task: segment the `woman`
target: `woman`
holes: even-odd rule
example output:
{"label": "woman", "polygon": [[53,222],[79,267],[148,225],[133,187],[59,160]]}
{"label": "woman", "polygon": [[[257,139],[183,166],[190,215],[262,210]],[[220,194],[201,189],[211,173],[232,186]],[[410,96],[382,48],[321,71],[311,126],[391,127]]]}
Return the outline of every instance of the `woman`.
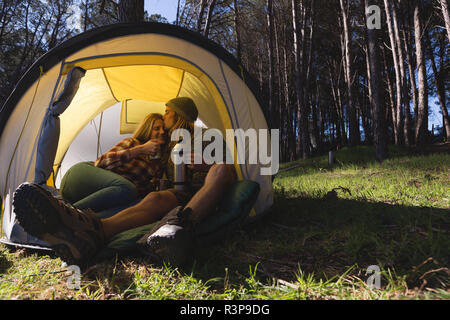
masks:
{"label": "woman", "polygon": [[161,156],[165,154],[165,137],[163,117],[159,114],[153,113],[145,117],[141,122],[132,137],[124,139],[107,152],[98,158],[95,162],[84,162],[77,164],[69,169],[63,178],[61,184],[61,193],[63,198],[79,209],[85,209],[89,208],[96,212],[121,205],[128,204],[154,190],[154,184],[162,175],[164,161]]}

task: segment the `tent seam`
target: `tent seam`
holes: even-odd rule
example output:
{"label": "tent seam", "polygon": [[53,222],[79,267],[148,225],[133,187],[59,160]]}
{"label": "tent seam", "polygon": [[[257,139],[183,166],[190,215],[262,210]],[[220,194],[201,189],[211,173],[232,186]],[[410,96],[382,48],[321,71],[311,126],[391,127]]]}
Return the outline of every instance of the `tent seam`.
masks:
{"label": "tent seam", "polygon": [[116,97],[114,94],[108,79],[105,72],[104,68],[101,68],[106,82],[108,86],[112,96],[117,102],[120,102]]}
{"label": "tent seam", "polygon": [[[35,99],[40,83],[42,77],[44,73],[43,68],[44,67],[40,66],[40,73],[36,87],[30,106],[28,110],[27,115],[15,146],[13,153],[11,157],[6,176],[5,186],[4,189],[2,193],[2,200],[5,196],[7,187],[8,187],[8,182],[12,163],[16,154],[18,146],[22,137],[25,128],[29,118]],[[4,205],[4,201],[2,201],[2,204],[0,219],[0,224],[1,230],[0,234],[3,235],[3,227]]]}
{"label": "tent seam", "polygon": [[180,83],[180,85],[178,91],[176,95],[176,97],[178,97],[181,91],[184,80],[185,74],[185,72],[187,71],[183,70],[182,77]]}
{"label": "tent seam", "polygon": [[[222,75],[223,78],[227,88],[228,94],[230,98],[233,111],[235,118],[236,127],[239,128],[239,122],[235,109],[235,107],[233,99],[229,85],[228,80],[227,80],[224,72],[222,63],[220,59],[218,59],[220,68]],[[247,177],[249,177],[248,169],[245,165],[244,167],[246,172]],[[242,171],[242,167],[240,164],[241,169]],[[231,115],[230,118],[231,120]],[[245,139],[244,142],[245,144]]]}

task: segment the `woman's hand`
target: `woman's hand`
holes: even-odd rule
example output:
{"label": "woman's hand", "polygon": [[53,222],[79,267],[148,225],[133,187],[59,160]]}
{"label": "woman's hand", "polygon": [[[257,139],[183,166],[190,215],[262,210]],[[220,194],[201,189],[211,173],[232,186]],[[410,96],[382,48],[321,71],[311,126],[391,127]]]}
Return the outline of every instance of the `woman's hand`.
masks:
{"label": "woman's hand", "polygon": [[152,139],[141,145],[141,153],[143,154],[150,155],[154,155],[160,151],[161,145],[162,144],[160,139]]}

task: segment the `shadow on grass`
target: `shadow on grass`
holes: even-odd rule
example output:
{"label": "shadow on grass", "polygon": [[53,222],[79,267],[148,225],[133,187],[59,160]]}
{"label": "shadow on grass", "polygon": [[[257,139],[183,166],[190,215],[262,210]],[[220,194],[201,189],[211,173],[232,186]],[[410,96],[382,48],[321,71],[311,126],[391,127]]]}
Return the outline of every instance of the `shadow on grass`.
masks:
{"label": "shadow on grass", "polygon": [[197,255],[194,276],[207,280],[216,277],[223,277],[225,268],[234,271],[236,282],[242,276],[248,275],[249,265],[258,265],[267,277],[273,277],[294,281],[300,270],[307,273],[313,273],[319,280],[341,275],[352,266],[357,265],[360,270],[372,265],[377,265],[384,270],[389,269],[399,276],[405,276],[409,287],[420,287],[426,279],[427,288],[449,286],[448,275],[445,270],[433,271],[449,266],[450,250],[450,211],[442,209],[413,207],[339,199],[295,198],[278,198],[269,214],[254,224],[245,228],[219,245],[202,250]]}
{"label": "shadow on grass", "polygon": [[[352,266],[358,266],[349,273],[367,279],[361,272],[371,265],[378,265],[383,270],[389,270],[398,277],[404,277],[409,287],[443,288],[450,286],[448,274],[442,268],[449,267],[450,247],[450,225],[449,210],[442,209],[413,207],[342,199],[324,199],[300,197],[292,198],[278,196],[270,212],[259,220],[238,230],[219,244],[206,246],[196,253],[194,264],[179,269],[180,271],[202,281],[218,292],[224,292],[226,288],[245,286],[251,269],[258,265],[257,277],[269,285],[274,277],[295,283],[299,273],[314,274],[314,280],[327,279],[345,274]],[[106,291],[125,293],[135,280],[135,274],[140,268],[150,266],[151,262],[141,258],[130,258],[122,261],[111,259],[84,271],[82,276],[88,280],[98,279],[103,283],[107,283]],[[0,273],[9,268],[8,260],[0,254]]]}
{"label": "shadow on grass", "polygon": [[0,251],[0,277],[12,266],[12,262],[9,260],[7,258],[3,253],[3,252]]}

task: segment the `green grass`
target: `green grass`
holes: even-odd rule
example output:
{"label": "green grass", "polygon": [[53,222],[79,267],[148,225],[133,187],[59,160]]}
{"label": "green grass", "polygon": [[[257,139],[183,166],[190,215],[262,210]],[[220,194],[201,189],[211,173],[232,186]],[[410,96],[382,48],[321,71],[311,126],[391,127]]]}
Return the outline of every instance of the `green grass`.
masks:
{"label": "green grass", "polygon": [[[129,258],[107,261],[83,270],[80,290],[67,289],[68,274],[58,258],[23,250],[12,250],[0,245],[0,299],[450,299],[449,279],[450,239],[449,201],[450,197],[450,154],[408,155],[405,150],[390,147],[390,159],[380,164],[373,160],[373,148],[362,147],[343,149],[336,153],[337,165],[329,168],[326,156],[285,164],[281,168],[300,167],[279,173],[273,181],[275,201],[271,211],[258,221],[238,231],[221,244],[199,250],[193,265],[183,269],[152,265],[146,260]],[[378,265],[381,269],[381,289],[368,289],[366,270],[369,265]]]}

